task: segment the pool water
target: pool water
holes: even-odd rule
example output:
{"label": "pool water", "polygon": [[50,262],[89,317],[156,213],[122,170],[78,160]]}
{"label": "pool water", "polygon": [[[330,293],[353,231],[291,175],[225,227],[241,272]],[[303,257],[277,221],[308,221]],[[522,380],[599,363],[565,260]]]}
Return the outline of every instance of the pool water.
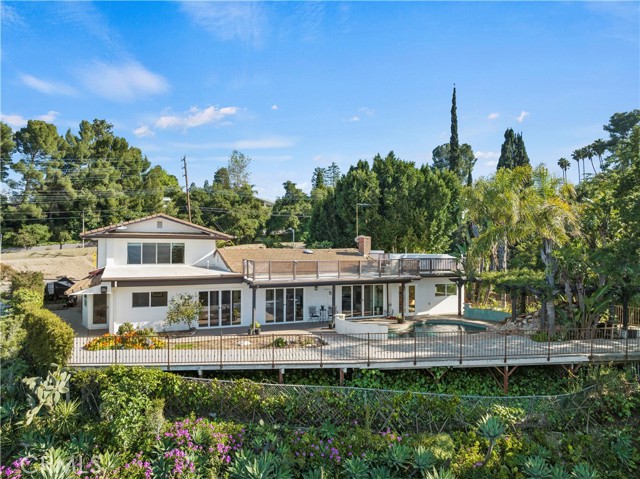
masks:
{"label": "pool water", "polygon": [[426,321],[424,322],[418,322],[414,324],[412,329],[416,333],[429,333],[452,332],[458,332],[461,327],[464,332],[479,332],[487,330],[486,326],[485,326],[453,321],[449,322],[441,321]]}

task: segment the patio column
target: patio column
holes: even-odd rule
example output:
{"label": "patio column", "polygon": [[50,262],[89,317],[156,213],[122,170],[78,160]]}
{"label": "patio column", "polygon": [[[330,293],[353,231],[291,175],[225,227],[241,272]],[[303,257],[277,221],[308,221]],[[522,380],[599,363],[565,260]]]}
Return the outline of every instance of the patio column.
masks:
{"label": "patio column", "polygon": [[252,292],[252,308],[251,327],[251,331],[252,333],[254,329],[255,331],[256,319],[256,287],[252,286],[251,288]]}
{"label": "patio column", "polygon": [[403,323],[405,320],[405,311],[406,307],[405,302],[406,304],[405,291],[405,283],[401,283],[400,288],[400,294],[402,299],[401,302],[402,307],[401,310],[401,316]]}
{"label": "patio column", "polygon": [[335,314],[337,313],[336,308],[336,285],[334,284],[332,284],[332,311],[335,319]]}

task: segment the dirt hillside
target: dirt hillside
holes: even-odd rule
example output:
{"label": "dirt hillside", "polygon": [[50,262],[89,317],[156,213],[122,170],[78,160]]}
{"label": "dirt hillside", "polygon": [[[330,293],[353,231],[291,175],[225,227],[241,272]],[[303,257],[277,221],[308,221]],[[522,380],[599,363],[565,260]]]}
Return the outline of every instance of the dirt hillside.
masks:
{"label": "dirt hillside", "polygon": [[56,249],[41,251],[25,251],[14,253],[3,253],[0,259],[2,263],[10,266],[16,270],[20,271],[25,270],[42,272],[45,280],[50,280],[55,279],[61,276],[66,276],[71,279],[76,280],[83,278],[90,271],[95,269],[94,260],[95,247],[90,248]]}

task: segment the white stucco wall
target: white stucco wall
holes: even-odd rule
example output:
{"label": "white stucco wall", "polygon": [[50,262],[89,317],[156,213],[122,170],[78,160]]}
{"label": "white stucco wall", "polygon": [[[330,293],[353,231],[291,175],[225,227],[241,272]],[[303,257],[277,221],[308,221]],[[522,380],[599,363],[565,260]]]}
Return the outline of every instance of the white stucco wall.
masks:
{"label": "white stucco wall", "polygon": [[[436,296],[436,284],[454,284],[447,278],[423,278],[419,281],[410,284],[416,284],[416,314],[431,314],[435,315],[442,314],[458,314],[458,302],[457,295],[447,296]],[[461,292],[464,298],[464,287]]]}
{"label": "white stucco wall", "polygon": [[[122,323],[129,322],[138,328],[152,328],[156,330],[163,330],[168,307],[132,307],[132,292],[157,292],[166,291],[168,305],[174,295],[185,293],[191,294],[198,297],[200,291],[233,290],[238,290],[242,291],[241,302],[241,323],[236,325],[220,327],[248,326],[251,321],[251,293],[247,285],[241,284],[209,285],[162,286],[124,287],[112,288],[110,309],[111,313],[109,329],[114,334]],[[175,330],[184,329],[186,325],[176,325],[166,330]],[[197,319],[193,325],[198,328]]]}

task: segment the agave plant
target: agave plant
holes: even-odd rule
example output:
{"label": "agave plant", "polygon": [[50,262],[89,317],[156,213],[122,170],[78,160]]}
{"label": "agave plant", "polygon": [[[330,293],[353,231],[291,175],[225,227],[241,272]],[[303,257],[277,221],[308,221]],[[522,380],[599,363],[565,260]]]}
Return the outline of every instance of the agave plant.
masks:
{"label": "agave plant", "polygon": [[481,436],[482,437],[489,441],[489,446],[483,463],[486,464],[489,460],[496,442],[504,433],[506,429],[506,426],[503,420],[498,417],[490,415],[485,415],[480,421],[478,425],[478,431]]}
{"label": "agave plant", "polygon": [[79,433],[72,435],[68,444],[67,448],[72,455],[77,456],[83,457],[92,453],[92,449],[95,441],[94,435],[80,431]]}
{"label": "agave plant", "polygon": [[528,479],[546,479],[551,477],[551,469],[547,463],[545,459],[539,456],[531,456],[526,459],[524,464],[523,471]]}
{"label": "agave plant", "polygon": [[55,437],[49,434],[44,434],[34,431],[27,431],[21,436],[20,440],[22,447],[22,451],[25,456],[31,455],[36,456],[40,456],[57,445]]}
{"label": "agave plant", "polygon": [[288,479],[292,477],[291,473],[285,465],[278,463],[277,456],[270,452],[264,452],[258,455],[243,450],[236,456],[235,461],[229,469],[229,477],[232,479],[262,479],[266,478],[281,479]]}
{"label": "agave plant", "polygon": [[549,478],[552,479],[568,479],[570,478],[569,474],[565,471],[564,467],[560,465],[555,465],[551,467]]}
{"label": "agave plant", "polygon": [[397,476],[389,469],[383,466],[379,466],[372,468],[369,472],[369,479],[395,479]]}
{"label": "agave plant", "polygon": [[450,470],[441,466],[439,469],[433,468],[432,471],[427,472],[423,477],[426,479],[456,479],[455,474]]}
{"label": "agave plant", "polygon": [[356,457],[351,458],[347,459],[343,462],[343,470],[344,476],[348,479],[369,479],[369,469],[368,465],[364,459]]}
{"label": "agave plant", "polygon": [[571,477],[577,479],[597,479],[600,477],[597,471],[590,465],[587,463],[583,462],[575,465],[571,473]]}
{"label": "agave plant", "polygon": [[98,454],[93,461],[93,466],[90,471],[103,479],[108,479],[115,478],[121,463],[120,456],[109,451]]}
{"label": "agave plant", "polygon": [[328,479],[329,476],[322,466],[318,468],[310,470],[302,474],[302,479]]}
{"label": "agave plant", "polygon": [[43,479],[68,479],[74,476],[74,471],[73,462],[69,456],[60,448],[52,448],[47,450],[43,456],[36,477]]}
{"label": "agave plant", "polygon": [[397,443],[393,443],[383,455],[383,460],[388,467],[396,471],[404,470],[410,463],[412,450],[407,446]]}
{"label": "agave plant", "polygon": [[433,468],[435,464],[436,459],[432,451],[423,447],[424,446],[419,446],[415,449],[412,464],[414,468],[422,475],[427,471]]}

